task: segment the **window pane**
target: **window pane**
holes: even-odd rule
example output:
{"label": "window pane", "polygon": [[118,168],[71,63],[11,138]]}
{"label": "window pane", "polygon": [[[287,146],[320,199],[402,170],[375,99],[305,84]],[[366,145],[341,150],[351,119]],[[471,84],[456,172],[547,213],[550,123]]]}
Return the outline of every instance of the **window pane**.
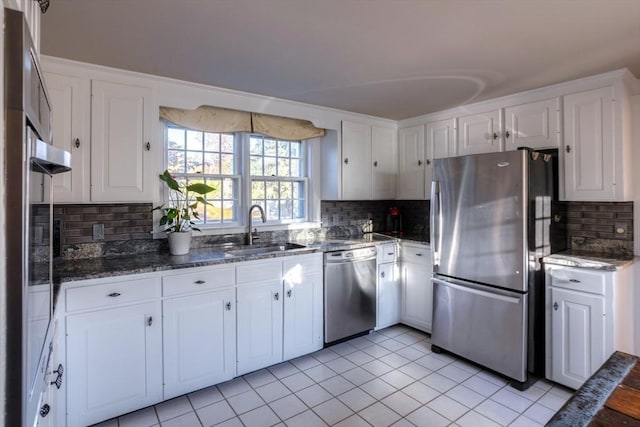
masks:
{"label": "window pane", "polygon": [[278,163],[277,176],[290,176],[289,165],[289,159],[287,158],[278,158]]}
{"label": "window pane", "polygon": [[303,197],[303,183],[299,182],[293,182],[292,185],[292,198],[297,199],[299,199]]}
{"label": "window pane", "polygon": [[222,184],[221,180],[208,180],[207,184],[214,188],[214,191],[211,192],[207,194],[207,200],[211,201],[213,199],[217,199],[221,198],[222,194]]}
{"label": "window pane", "polygon": [[253,181],[252,184],[252,189],[251,198],[254,199],[264,199],[265,197],[265,182],[263,181]]}
{"label": "window pane", "polygon": [[212,221],[219,222],[222,218],[222,206],[221,202],[217,201],[215,201],[211,205],[207,205],[206,209],[207,221]]}
{"label": "window pane", "polygon": [[168,127],[168,148],[183,149],[185,148],[185,132],[183,129],[179,129]]}
{"label": "window pane", "polygon": [[255,155],[261,155],[263,154],[262,143],[262,138],[258,138],[254,136],[250,137],[250,154]]}
{"label": "window pane", "polygon": [[220,134],[221,136],[221,150],[222,152],[233,153],[235,152],[234,147],[234,136],[231,134]]}
{"label": "window pane", "polygon": [[234,174],[234,155],[232,154],[222,154],[221,157],[221,173],[224,174],[230,175]]}
{"label": "window pane", "polygon": [[185,155],[184,151],[168,150],[168,161],[167,168],[170,173],[185,173]]}
{"label": "window pane", "polygon": [[279,213],[279,200],[269,200],[267,201],[267,205],[266,212],[267,220],[277,220],[280,218]]}
{"label": "window pane", "polygon": [[276,176],[277,172],[276,167],[276,158],[272,157],[264,157],[264,176]]}
{"label": "window pane", "polygon": [[292,184],[294,183],[290,182],[282,182],[280,185],[280,198],[285,198],[289,199],[292,198],[293,189]]}
{"label": "window pane", "polygon": [[203,138],[202,140],[203,135],[201,131],[197,131],[187,130],[187,150],[194,150],[203,151]]}
{"label": "window pane", "polygon": [[233,199],[234,197],[234,188],[233,179],[229,178],[227,178],[223,180],[223,190],[222,195],[223,199]]}
{"label": "window pane", "polygon": [[266,198],[269,199],[279,199],[279,188],[278,182],[267,182],[266,185]]}
{"label": "window pane", "polygon": [[288,157],[289,155],[289,142],[287,141],[278,141],[278,156],[284,157]]}
{"label": "window pane", "polygon": [[236,214],[237,210],[237,203],[234,201],[225,201],[223,204],[223,220],[226,222],[232,222],[236,220],[237,216]]}
{"label": "window pane", "polygon": [[220,174],[220,155],[217,153],[212,153],[204,152],[204,174]]}
{"label": "window pane", "polygon": [[294,177],[301,177],[300,163],[300,159],[291,159],[290,163],[291,169],[291,176]]}
{"label": "window pane", "polygon": [[290,200],[281,200],[280,207],[280,213],[281,219],[292,219],[293,217],[293,212],[292,201]]}
{"label": "window pane", "polygon": [[262,156],[251,156],[250,161],[250,174],[256,176],[262,176],[264,175],[263,171]]}
{"label": "window pane", "polygon": [[204,149],[207,151],[220,151],[220,135],[216,133],[205,133],[205,145]]}
{"label": "window pane", "polygon": [[264,154],[267,155],[272,156],[276,156],[276,141],[272,140],[269,140],[265,139],[264,142]]}
{"label": "window pane", "polygon": [[296,158],[300,158],[301,144],[300,142],[291,142],[290,149],[291,153],[291,157]]}
{"label": "window pane", "polygon": [[187,155],[187,162],[186,173],[202,173],[203,157],[203,152],[187,152],[186,157]]}
{"label": "window pane", "polygon": [[305,217],[304,216],[304,206],[303,201],[298,200],[293,202],[293,218],[297,218],[296,219]]}

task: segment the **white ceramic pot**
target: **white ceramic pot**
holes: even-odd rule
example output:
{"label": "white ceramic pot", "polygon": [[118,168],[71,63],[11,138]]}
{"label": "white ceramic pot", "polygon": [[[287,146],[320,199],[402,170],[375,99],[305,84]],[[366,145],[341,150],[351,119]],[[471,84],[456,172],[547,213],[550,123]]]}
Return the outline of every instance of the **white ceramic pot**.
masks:
{"label": "white ceramic pot", "polygon": [[170,252],[171,255],[184,255],[189,253],[192,234],[191,230],[187,231],[179,232],[172,232],[168,234],[168,240]]}

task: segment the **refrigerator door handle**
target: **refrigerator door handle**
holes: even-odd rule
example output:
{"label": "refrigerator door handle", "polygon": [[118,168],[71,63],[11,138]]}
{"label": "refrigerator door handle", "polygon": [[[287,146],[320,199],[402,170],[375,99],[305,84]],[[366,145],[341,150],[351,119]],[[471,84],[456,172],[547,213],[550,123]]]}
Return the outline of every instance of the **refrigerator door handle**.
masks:
{"label": "refrigerator door handle", "polygon": [[448,287],[473,294],[495,300],[503,301],[509,303],[516,304],[520,304],[521,295],[515,296],[510,296],[515,294],[508,291],[503,291],[493,288],[490,292],[470,284],[464,286],[447,281],[435,278],[431,280],[440,284],[443,286]]}
{"label": "refrigerator door handle", "polygon": [[439,181],[434,180],[431,184],[431,210],[430,221],[432,253],[432,258],[434,270],[435,271],[440,262],[440,238],[441,240],[440,231],[440,213],[441,197]]}

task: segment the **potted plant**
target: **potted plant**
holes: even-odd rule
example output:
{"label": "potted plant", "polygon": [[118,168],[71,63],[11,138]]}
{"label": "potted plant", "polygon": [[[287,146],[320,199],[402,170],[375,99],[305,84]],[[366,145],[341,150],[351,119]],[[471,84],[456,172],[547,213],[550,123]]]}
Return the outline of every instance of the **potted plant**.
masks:
{"label": "potted plant", "polygon": [[215,188],[203,183],[195,183],[187,185],[179,184],[166,169],[159,177],[161,181],[165,182],[169,189],[169,202],[168,207],[164,204],[153,209],[163,212],[159,224],[166,227],[163,231],[168,233],[169,246],[171,255],[183,255],[189,253],[192,230],[200,231],[196,226],[194,220],[199,219],[197,208],[199,203],[206,205],[212,205],[204,199],[204,195],[215,190]]}

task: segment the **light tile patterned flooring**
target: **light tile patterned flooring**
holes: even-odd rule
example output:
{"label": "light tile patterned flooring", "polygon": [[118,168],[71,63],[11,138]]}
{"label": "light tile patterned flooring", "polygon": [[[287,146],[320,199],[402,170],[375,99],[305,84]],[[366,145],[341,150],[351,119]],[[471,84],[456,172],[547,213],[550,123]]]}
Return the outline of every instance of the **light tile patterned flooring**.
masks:
{"label": "light tile patterned flooring", "polygon": [[329,426],[415,426],[424,427],[451,426],[543,426],[571,395],[570,390],[541,379],[526,391],[520,392],[510,387],[505,379],[450,355],[431,353],[429,335],[398,325],[330,347],[309,355],[265,369],[101,423],[99,427],[138,427],[281,426],[302,427]]}

